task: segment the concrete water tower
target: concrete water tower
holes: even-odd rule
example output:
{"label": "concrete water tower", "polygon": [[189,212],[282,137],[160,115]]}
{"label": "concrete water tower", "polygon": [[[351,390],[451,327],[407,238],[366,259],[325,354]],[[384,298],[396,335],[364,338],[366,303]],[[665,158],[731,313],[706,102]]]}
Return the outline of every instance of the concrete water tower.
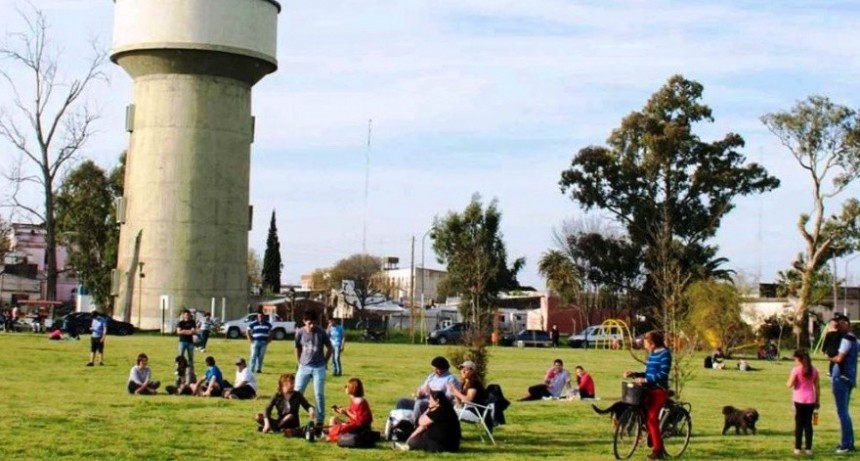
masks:
{"label": "concrete water tower", "polygon": [[145,329],[160,329],[162,320],[160,298],[167,294],[174,311],[183,307],[209,310],[212,297],[217,299],[218,314],[224,297],[229,314],[245,310],[248,296],[247,267],[248,234],[251,217],[249,198],[250,148],[254,135],[254,120],[251,113],[251,86],[276,69],[277,16],[281,8],[276,0],[115,0],[115,21],[111,60],[122,67],[133,79],[133,99],[126,112],[129,141],[123,199],[117,204],[121,226],[118,263],[115,280],[117,314]]}

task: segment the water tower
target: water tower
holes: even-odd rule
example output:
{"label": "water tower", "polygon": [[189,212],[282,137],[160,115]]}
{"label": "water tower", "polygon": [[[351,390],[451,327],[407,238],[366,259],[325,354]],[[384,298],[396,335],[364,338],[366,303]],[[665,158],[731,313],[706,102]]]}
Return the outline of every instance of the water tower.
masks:
{"label": "water tower", "polygon": [[218,313],[224,298],[229,314],[245,310],[248,295],[247,256],[251,211],[249,200],[250,147],[254,137],[254,121],[251,110],[251,86],[276,69],[277,16],[281,7],[276,0],[116,0],[112,59],[133,78],[133,98],[126,112],[126,128],[130,135],[123,197],[118,204],[118,218],[121,223],[118,265],[114,280],[117,314],[145,329],[161,329],[162,314],[160,301],[165,294],[175,310],[184,307],[208,311],[212,298],[217,298]]}

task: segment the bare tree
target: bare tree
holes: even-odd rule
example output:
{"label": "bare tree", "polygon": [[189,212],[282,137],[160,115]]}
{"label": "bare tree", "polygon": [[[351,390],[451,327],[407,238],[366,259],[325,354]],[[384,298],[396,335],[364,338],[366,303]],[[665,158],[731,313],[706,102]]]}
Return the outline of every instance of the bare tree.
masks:
{"label": "bare tree", "polygon": [[841,215],[828,217],[825,208],[827,201],[835,198],[849,185],[860,177],[860,115],[853,109],[834,103],[824,96],[811,96],[799,102],[789,111],[766,114],[760,119],[789,151],[800,167],[808,173],[811,184],[812,211],[800,215],[797,225],[806,247],[793,265],[800,277],[799,299],[795,313],[793,329],[799,347],[807,344],[807,331],[804,327],[806,314],[811,302],[816,275],[830,259],[855,248],[858,223],[860,219],[860,205],[856,199],[849,199],[844,203]]}
{"label": "bare tree", "polygon": [[[81,75],[67,78],[58,73],[60,51],[52,46],[48,37],[49,26],[44,11],[34,8],[30,14],[17,10],[26,27],[25,31],[9,33],[0,44],[0,57],[20,69],[20,75],[11,73],[10,67],[0,68],[0,76],[10,95],[10,109],[4,105],[0,110],[0,138],[10,144],[18,155],[14,160],[5,163],[12,166],[2,174],[12,185],[11,192],[4,205],[13,207],[42,222],[46,235],[46,298],[55,300],[58,271],[56,254],[57,236],[55,216],[55,198],[67,163],[74,159],[93,133],[93,124],[99,115],[89,108],[83,98],[85,92],[92,83],[105,77],[101,70],[107,54],[91,42],[93,53]],[[23,196],[24,191],[32,187],[39,191],[43,200],[37,205],[28,202]]]}

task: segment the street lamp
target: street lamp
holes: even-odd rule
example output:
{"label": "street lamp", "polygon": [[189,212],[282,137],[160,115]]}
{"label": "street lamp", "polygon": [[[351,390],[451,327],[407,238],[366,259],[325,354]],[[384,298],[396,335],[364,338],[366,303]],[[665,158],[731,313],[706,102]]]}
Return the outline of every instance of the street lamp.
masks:
{"label": "street lamp", "polygon": [[143,272],[144,262],[139,262],[138,265],[139,287],[138,288],[138,324],[137,326],[139,330],[142,326],[141,322],[142,308],[142,296],[143,286],[142,286],[145,275]]}
{"label": "street lamp", "polygon": [[425,303],[425,280],[426,276],[425,263],[425,242],[426,238],[436,227],[432,226],[422,235],[421,256],[421,306],[423,310]]}

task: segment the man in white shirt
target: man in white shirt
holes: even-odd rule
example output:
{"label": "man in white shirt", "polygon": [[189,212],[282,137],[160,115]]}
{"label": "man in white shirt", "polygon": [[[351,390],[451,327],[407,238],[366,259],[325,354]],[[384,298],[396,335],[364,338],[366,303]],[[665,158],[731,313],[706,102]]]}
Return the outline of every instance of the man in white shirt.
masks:
{"label": "man in white shirt", "polygon": [[250,368],[248,368],[245,359],[240,357],[236,359],[235,364],[237,369],[233,388],[224,391],[224,397],[230,399],[251,399],[256,398],[258,384],[255,376]]}

